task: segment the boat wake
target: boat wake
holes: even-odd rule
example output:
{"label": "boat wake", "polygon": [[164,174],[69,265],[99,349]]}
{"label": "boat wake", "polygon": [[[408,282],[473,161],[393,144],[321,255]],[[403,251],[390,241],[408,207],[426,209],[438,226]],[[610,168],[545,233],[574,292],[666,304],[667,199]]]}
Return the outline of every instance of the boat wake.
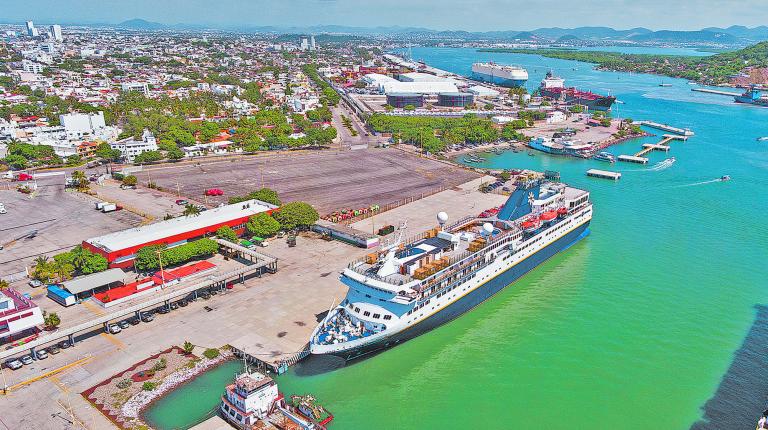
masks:
{"label": "boat wake", "polygon": [[723,180],[718,178],[719,179],[715,179],[706,181],[702,181],[694,183],[688,184],[678,185],[671,188],[678,188],[689,187],[698,186],[719,182],[723,182]]}
{"label": "boat wake", "polygon": [[670,167],[675,163],[675,159],[674,158],[670,158],[657,163],[646,170],[651,171],[659,171],[664,170]]}

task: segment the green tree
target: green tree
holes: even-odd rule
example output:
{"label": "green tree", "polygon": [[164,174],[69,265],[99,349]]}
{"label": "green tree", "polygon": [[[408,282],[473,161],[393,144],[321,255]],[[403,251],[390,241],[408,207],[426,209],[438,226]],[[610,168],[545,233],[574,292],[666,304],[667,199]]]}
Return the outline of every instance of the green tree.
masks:
{"label": "green tree", "polygon": [[28,164],[27,159],[20,155],[12,154],[5,157],[4,161],[10,168],[18,170],[27,168]]}
{"label": "green tree", "polygon": [[116,149],[112,149],[108,143],[104,142],[105,143],[100,143],[95,151],[94,155],[102,159],[114,162],[118,160],[122,157],[122,153]]}
{"label": "green tree", "polygon": [[201,212],[200,208],[198,206],[191,204],[187,204],[182,214],[184,216],[196,216],[200,214]]}
{"label": "green tree", "polygon": [[165,246],[159,245],[150,245],[141,248],[136,252],[136,256],[134,264],[137,270],[150,270],[158,268],[160,265],[158,256],[158,252],[165,250]]}
{"label": "green tree", "polygon": [[44,323],[47,329],[51,330],[57,328],[61,323],[60,317],[54,312],[49,313],[44,311],[43,315],[44,319]]}
{"label": "green tree", "polygon": [[246,225],[246,230],[249,234],[261,237],[268,237],[277,233],[281,229],[281,224],[269,214],[265,212],[263,212],[251,217],[250,217]]}
{"label": "green tree", "polygon": [[176,146],[170,148],[167,152],[167,157],[171,160],[179,160],[183,158],[185,154],[184,153],[181,149]]}
{"label": "green tree", "polygon": [[216,235],[218,238],[226,240],[233,243],[237,243],[238,236],[232,228],[228,226],[223,226],[216,230]]}
{"label": "green tree", "polygon": [[416,107],[415,106],[411,104],[406,104],[403,109],[406,111],[414,111]]}
{"label": "green tree", "polygon": [[317,211],[309,204],[304,202],[291,202],[281,207],[278,211],[274,213],[274,217],[280,224],[284,228],[290,230],[300,227],[308,227],[314,224],[319,218]]}
{"label": "green tree", "polygon": [[138,181],[136,176],[132,175],[128,175],[123,178],[122,182],[124,185],[133,186],[137,185]]}
{"label": "green tree", "polygon": [[152,151],[148,151],[138,154],[134,159],[134,164],[139,164],[159,161],[163,159],[163,155],[158,151],[150,150]]}
{"label": "green tree", "polygon": [[8,281],[4,280],[5,279],[0,279],[0,290],[3,290],[9,288],[9,284]]}

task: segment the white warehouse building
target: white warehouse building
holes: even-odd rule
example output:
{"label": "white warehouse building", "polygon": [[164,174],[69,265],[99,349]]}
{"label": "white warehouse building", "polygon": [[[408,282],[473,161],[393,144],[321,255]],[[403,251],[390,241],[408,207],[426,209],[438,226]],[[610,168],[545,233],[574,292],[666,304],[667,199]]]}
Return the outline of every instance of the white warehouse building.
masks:
{"label": "white warehouse building", "polygon": [[392,93],[430,94],[449,93],[454,93],[459,92],[457,86],[451,82],[405,82],[396,81],[383,84],[383,92],[387,94]]}

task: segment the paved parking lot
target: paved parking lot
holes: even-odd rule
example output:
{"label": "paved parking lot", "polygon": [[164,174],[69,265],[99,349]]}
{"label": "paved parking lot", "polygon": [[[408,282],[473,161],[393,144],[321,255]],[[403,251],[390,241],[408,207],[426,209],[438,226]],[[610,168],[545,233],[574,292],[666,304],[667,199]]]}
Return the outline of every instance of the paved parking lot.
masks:
{"label": "paved parking lot", "polygon": [[[98,212],[94,206],[95,198],[72,191],[65,191],[62,177],[38,179],[38,191],[32,198],[15,190],[12,183],[5,182],[0,185],[0,202],[4,203],[8,213],[0,216],[0,244],[4,244],[4,249],[0,250],[0,278],[23,271],[37,256],[44,255],[50,256],[67,250],[87,238],[125,229],[138,225],[141,221],[141,217],[126,210],[107,213]],[[37,235],[30,239],[15,240],[33,230],[37,230]]]}
{"label": "paved parking lot", "polygon": [[[408,197],[416,197],[443,187],[455,186],[477,177],[474,173],[464,169],[394,149],[368,149],[340,152],[332,150],[310,153],[272,153],[258,157],[233,158],[220,161],[206,162],[199,165],[189,163],[148,167],[136,174],[141,183],[145,183],[150,179],[174,194],[178,189],[181,195],[215,205],[234,195],[242,195],[265,186],[276,190],[284,202],[300,200],[312,203],[321,214],[344,208],[357,208],[376,204],[383,205]],[[225,191],[224,197],[203,197],[204,189],[219,188]]]}

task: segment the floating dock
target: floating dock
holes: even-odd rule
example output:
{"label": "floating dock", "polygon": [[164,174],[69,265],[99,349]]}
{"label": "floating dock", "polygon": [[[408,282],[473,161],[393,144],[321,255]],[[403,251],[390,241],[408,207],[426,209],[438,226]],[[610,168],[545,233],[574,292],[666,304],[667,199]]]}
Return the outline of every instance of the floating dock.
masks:
{"label": "floating dock", "polygon": [[694,132],[689,129],[685,129],[671,126],[667,124],[662,124],[651,121],[634,121],[633,124],[636,125],[645,126],[666,131],[674,133],[685,136],[693,136]]}
{"label": "floating dock", "polygon": [[587,176],[598,178],[616,180],[620,179],[622,175],[618,172],[607,171],[603,170],[593,169],[589,169],[586,173]]}
{"label": "floating dock", "polygon": [[634,163],[643,164],[647,164],[648,162],[648,158],[644,157],[628,155],[619,155],[617,158],[618,161],[630,162]]}
{"label": "floating dock", "polygon": [[707,89],[701,88],[692,88],[691,91],[698,92],[714,94],[729,96],[739,96],[742,95],[738,93],[734,93],[726,91]]}

